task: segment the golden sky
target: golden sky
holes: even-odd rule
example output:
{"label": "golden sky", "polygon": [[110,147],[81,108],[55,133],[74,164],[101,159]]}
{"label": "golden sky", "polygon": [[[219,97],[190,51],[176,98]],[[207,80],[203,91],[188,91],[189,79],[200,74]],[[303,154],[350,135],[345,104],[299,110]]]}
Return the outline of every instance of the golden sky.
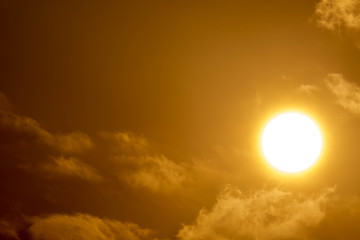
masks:
{"label": "golden sky", "polygon": [[[0,239],[67,240],[299,240],[360,239],[360,0],[308,0],[158,1],[63,1],[37,1],[0,0]],[[266,122],[278,113],[287,110],[300,110],[317,122],[323,133],[324,145],[323,153],[315,166],[301,174],[283,174],[266,165],[259,148],[259,137]]]}

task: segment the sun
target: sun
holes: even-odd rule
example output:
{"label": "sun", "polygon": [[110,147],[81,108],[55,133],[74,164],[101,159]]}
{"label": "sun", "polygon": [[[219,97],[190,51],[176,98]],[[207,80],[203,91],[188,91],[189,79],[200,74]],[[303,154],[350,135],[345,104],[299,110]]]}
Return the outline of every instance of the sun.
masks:
{"label": "sun", "polygon": [[290,173],[296,173],[304,171],[313,165],[319,157],[322,149],[323,144],[322,135],[319,128],[314,121],[304,114],[296,112],[286,112],[275,117],[268,122],[262,134],[261,141],[261,148],[264,156],[271,166],[283,172]]}

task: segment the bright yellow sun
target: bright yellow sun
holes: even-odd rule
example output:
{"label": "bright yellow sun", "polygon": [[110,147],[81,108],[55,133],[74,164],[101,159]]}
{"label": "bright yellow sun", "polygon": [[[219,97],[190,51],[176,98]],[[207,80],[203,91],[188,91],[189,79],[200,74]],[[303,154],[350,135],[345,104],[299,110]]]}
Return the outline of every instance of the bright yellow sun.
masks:
{"label": "bright yellow sun", "polygon": [[264,156],[270,165],[283,172],[290,173],[295,173],[303,171],[309,168],[316,162],[320,155],[323,143],[321,133],[315,122],[305,115],[297,112],[286,112],[275,117],[267,124],[262,134],[261,141],[261,147]]}

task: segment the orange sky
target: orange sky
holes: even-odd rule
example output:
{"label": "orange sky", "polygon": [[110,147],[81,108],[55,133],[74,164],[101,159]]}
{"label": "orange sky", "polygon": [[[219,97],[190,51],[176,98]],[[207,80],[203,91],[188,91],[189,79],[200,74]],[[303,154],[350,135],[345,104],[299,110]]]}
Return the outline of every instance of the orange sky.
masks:
{"label": "orange sky", "polygon": [[[187,240],[203,240],[356,239],[360,238],[360,183],[359,179],[360,105],[360,0],[190,1],[1,1],[0,7],[0,151],[0,239],[60,240],[64,239]],[[295,109],[305,112],[317,122],[324,133],[325,149],[317,165],[304,173],[292,176],[282,174],[266,166],[259,150],[259,137],[261,129],[269,118],[286,109]]]}

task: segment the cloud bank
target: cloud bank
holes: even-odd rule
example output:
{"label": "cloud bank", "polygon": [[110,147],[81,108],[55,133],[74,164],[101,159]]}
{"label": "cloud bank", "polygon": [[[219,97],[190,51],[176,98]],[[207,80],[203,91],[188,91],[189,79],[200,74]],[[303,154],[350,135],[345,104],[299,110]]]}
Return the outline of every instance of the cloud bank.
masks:
{"label": "cloud bank", "polygon": [[[106,179],[114,178],[134,188],[144,188],[154,192],[168,192],[180,188],[188,175],[185,168],[186,167],[172,161],[162,154],[151,144],[147,138],[129,131],[99,132],[100,138],[96,138],[96,146],[92,139],[85,133],[78,131],[66,133],[55,133],[47,130],[31,117],[21,115],[13,112],[11,104],[4,94],[0,93],[0,129],[1,133],[9,137],[2,140],[14,153],[19,151],[20,148],[24,148],[21,152],[20,157],[13,163],[28,170],[40,169],[49,176],[54,177],[73,177],[93,182],[100,182]],[[92,166],[82,160],[84,158],[89,159],[94,166]],[[35,162],[29,162],[24,159],[31,159]],[[107,168],[107,172],[99,172]],[[94,160],[93,154],[97,156]]]}

